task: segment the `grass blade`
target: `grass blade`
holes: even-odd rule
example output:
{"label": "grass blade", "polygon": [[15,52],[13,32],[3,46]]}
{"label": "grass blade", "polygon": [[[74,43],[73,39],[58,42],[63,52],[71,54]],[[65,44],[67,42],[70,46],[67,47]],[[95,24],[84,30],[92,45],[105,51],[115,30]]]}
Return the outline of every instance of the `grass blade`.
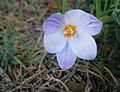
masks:
{"label": "grass blade", "polygon": [[104,11],[106,11],[108,3],[108,0],[106,0],[105,3],[104,7]]}
{"label": "grass blade", "polygon": [[76,8],[79,9],[80,9],[80,0],[77,0],[76,4]]}
{"label": "grass blade", "polygon": [[57,12],[61,12],[60,4],[60,0],[56,0],[57,6]]}
{"label": "grass blade", "polygon": [[120,16],[117,12],[118,11],[118,7],[120,0],[115,0],[115,17],[118,24],[119,26],[120,24],[119,16]]}
{"label": "grass blade", "polygon": [[63,0],[62,3],[62,13],[65,14],[66,10],[66,0]]}
{"label": "grass blade", "polygon": [[33,61],[33,56],[32,58],[33,50],[28,44],[17,30],[15,25],[14,25],[8,21],[4,19],[0,18],[0,24],[4,25],[9,31],[10,29],[10,33],[11,33],[13,38],[17,41],[25,48],[28,53],[28,55],[30,63],[34,62]]}
{"label": "grass blade", "polygon": [[101,0],[96,0],[96,17],[99,18],[101,14]]}
{"label": "grass blade", "polygon": [[20,63],[20,92],[22,92],[22,63]]}

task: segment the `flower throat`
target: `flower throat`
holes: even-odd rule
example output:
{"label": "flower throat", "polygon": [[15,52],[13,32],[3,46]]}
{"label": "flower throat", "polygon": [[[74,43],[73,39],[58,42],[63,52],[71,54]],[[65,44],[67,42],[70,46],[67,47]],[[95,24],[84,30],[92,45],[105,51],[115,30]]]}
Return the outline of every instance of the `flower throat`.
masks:
{"label": "flower throat", "polygon": [[76,26],[69,24],[65,26],[64,29],[64,37],[66,38],[70,38],[74,36],[76,28]]}

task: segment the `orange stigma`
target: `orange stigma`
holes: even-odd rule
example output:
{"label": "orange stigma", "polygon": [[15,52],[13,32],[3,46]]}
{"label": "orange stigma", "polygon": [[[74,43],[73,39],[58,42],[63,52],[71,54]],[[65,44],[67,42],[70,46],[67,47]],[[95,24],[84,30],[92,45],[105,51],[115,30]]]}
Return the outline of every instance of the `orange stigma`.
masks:
{"label": "orange stigma", "polygon": [[76,30],[76,26],[69,24],[65,26],[64,29],[64,37],[69,38],[73,37],[73,36],[75,32],[74,31]]}

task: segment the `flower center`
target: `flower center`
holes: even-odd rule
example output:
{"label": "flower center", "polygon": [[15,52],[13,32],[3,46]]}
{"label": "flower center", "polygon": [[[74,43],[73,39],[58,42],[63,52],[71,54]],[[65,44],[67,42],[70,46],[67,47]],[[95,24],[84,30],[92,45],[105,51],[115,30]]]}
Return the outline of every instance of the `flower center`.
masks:
{"label": "flower center", "polygon": [[64,29],[64,37],[69,38],[73,37],[75,33],[76,27],[76,26],[69,24],[65,26]]}

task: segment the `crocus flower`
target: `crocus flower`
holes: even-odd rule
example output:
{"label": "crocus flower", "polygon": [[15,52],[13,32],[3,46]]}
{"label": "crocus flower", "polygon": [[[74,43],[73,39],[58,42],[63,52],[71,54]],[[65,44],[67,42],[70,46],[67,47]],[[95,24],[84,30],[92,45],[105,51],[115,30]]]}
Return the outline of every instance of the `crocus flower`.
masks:
{"label": "crocus flower", "polygon": [[68,69],[72,67],[75,62],[77,58],[78,57],[85,60],[90,60],[95,59],[97,52],[97,48],[96,43],[92,36],[96,35],[97,34],[101,31],[102,27],[102,22],[92,15],[85,12],[81,10],[75,9],[76,10],[71,10],[67,11],[64,15],[60,13],[56,13],[52,15],[45,20],[43,24],[43,29],[45,34],[44,37],[44,46],[45,50],[49,52],[50,53],[56,53],[58,64],[59,62],[59,66],[63,69]]}

